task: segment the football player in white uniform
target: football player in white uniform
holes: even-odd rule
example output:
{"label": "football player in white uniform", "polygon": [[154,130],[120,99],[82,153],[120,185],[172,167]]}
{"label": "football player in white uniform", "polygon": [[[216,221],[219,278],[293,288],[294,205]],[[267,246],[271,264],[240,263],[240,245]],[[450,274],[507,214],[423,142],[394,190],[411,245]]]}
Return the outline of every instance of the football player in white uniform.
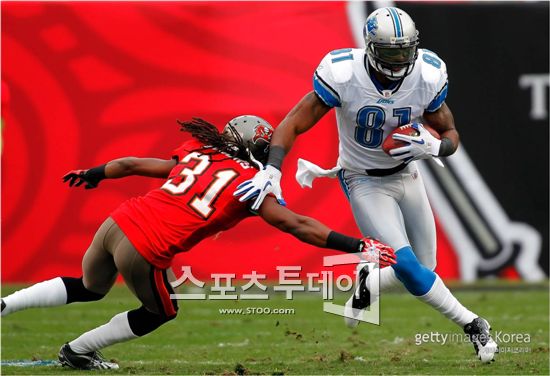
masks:
{"label": "football player in white uniform", "polygon": [[[313,81],[314,90],[306,95],[290,112],[274,132],[267,166],[238,188],[234,195],[242,195],[241,200],[255,199],[252,209],[257,208],[268,193],[273,195],[284,204],[280,186],[282,160],[298,136],[314,126],[331,108],[335,108],[339,135],[339,156],[337,168],[319,173],[316,165],[317,176],[337,172],[343,188],[350,202],[355,219],[363,235],[373,236],[396,250],[397,264],[369,275],[366,268],[360,269],[358,290],[347,302],[346,311],[352,317],[370,304],[370,288],[378,284],[380,292],[402,283],[412,295],[425,302],[462,327],[473,343],[478,357],[485,362],[493,360],[498,347],[490,335],[488,322],[467,309],[454,297],[434,271],[436,264],[436,244],[435,223],[422,180],[414,160],[452,155],[460,143],[452,114],[445,102],[448,87],[445,63],[433,51],[418,49],[419,39],[415,24],[408,14],[397,8],[379,8],[368,17],[363,30],[366,46],[366,50],[348,48],[332,51],[324,57],[314,74]],[[394,149],[387,155],[381,148],[384,139],[394,128],[414,121],[419,136],[393,135],[394,139],[405,141],[406,146]],[[433,137],[420,123],[425,122],[441,134],[441,140]],[[352,318],[345,318],[348,326],[355,327],[359,322]]]}

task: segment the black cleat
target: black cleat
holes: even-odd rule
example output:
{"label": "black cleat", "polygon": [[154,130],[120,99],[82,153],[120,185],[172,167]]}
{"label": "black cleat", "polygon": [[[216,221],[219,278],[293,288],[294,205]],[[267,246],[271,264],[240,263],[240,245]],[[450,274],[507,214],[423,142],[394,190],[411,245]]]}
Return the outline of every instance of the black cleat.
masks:
{"label": "black cleat", "polygon": [[73,351],[67,343],[61,347],[58,355],[59,361],[62,366],[67,366],[74,369],[85,370],[115,369],[119,369],[118,364],[106,361],[101,353],[98,351],[82,354],[78,354]]}
{"label": "black cleat", "polygon": [[358,318],[362,310],[368,308],[370,304],[371,294],[367,287],[366,280],[369,274],[368,266],[364,263],[359,263],[356,268],[358,275],[358,285],[355,291],[345,304],[344,313],[344,318],[346,325],[350,328],[355,328],[359,323]]}
{"label": "black cleat", "polygon": [[494,361],[494,356],[497,351],[498,353],[498,346],[492,338],[490,334],[491,327],[487,321],[481,317],[477,317],[470,323],[464,326],[464,331],[468,336],[473,345],[479,359],[484,363]]}

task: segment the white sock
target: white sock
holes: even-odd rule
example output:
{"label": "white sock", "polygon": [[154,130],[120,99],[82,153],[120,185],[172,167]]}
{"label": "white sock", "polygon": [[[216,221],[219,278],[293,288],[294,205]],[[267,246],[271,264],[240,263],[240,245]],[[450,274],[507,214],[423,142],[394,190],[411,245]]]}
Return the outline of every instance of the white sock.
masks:
{"label": "white sock", "polygon": [[64,305],[67,301],[67,293],[65,285],[60,277],[58,277],[51,280],[41,282],[27,288],[17,291],[3,299],[6,306],[1,315],[2,317],[14,312],[29,308],[42,307],[50,307]]}
{"label": "white sock", "polygon": [[378,295],[374,294],[377,289],[376,287],[378,286],[378,292],[384,292],[400,286],[403,286],[400,280],[396,276],[394,271],[392,267],[387,267],[382,269],[380,269],[378,273],[376,270],[370,273],[369,274],[366,281],[367,287],[373,296],[374,299],[378,298]]}
{"label": "white sock", "polygon": [[438,311],[461,327],[463,327],[478,316],[467,309],[456,299],[437,274],[436,278],[432,287],[426,294],[418,297],[421,300],[435,308]]}
{"label": "white sock", "polygon": [[113,344],[130,340],[139,337],[131,331],[128,319],[128,311],[115,315],[108,323],[86,332],[76,339],[70,342],[69,345],[74,352],[82,354],[98,350]]}

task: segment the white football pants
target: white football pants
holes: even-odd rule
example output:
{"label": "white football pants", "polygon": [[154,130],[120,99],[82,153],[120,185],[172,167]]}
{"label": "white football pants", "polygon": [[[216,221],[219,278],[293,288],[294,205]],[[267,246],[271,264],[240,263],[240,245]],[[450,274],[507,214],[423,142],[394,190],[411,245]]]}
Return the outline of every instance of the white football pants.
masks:
{"label": "white football pants", "polygon": [[434,217],[429,204],[423,181],[414,161],[403,170],[393,175],[382,177],[375,177],[343,169],[339,175],[342,185],[348,196],[356,223],[363,235],[373,237],[390,246],[396,251],[405,246],[411,246],[420,263],[434,271],[436,264],[436,233]]}

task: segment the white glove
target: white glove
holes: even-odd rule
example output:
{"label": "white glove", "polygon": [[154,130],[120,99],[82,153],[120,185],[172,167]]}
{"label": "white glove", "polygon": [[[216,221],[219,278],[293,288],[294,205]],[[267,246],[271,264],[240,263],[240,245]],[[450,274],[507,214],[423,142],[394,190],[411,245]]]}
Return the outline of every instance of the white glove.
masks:
{"label": "white glove", "polygon": [[392,139],[406,142],[408,145],[390,150],[390,154],[394,159],[401,160],[407,163],[414,160],[425,159],[438,156],[441,143],[441,141],[435,137],[419,123],[413,123],[411,126],[419,132],[419,136],[412,136],[400,134],[393,134]]}
{"label": "white glove", "polygon": [[268,194],[272,193],[281,205],[286,206],[286,204],[282,196],[282,191],[280,186],[280,182],[282,174],[280,170],[270,165],[267,165],[260,170],[253,178],[244,182],[239,185],[233,195],[236,196],[241,196],[238,201],[243,202],[253,198],[256,198],[251,208],[253,211],[257,211]]}

